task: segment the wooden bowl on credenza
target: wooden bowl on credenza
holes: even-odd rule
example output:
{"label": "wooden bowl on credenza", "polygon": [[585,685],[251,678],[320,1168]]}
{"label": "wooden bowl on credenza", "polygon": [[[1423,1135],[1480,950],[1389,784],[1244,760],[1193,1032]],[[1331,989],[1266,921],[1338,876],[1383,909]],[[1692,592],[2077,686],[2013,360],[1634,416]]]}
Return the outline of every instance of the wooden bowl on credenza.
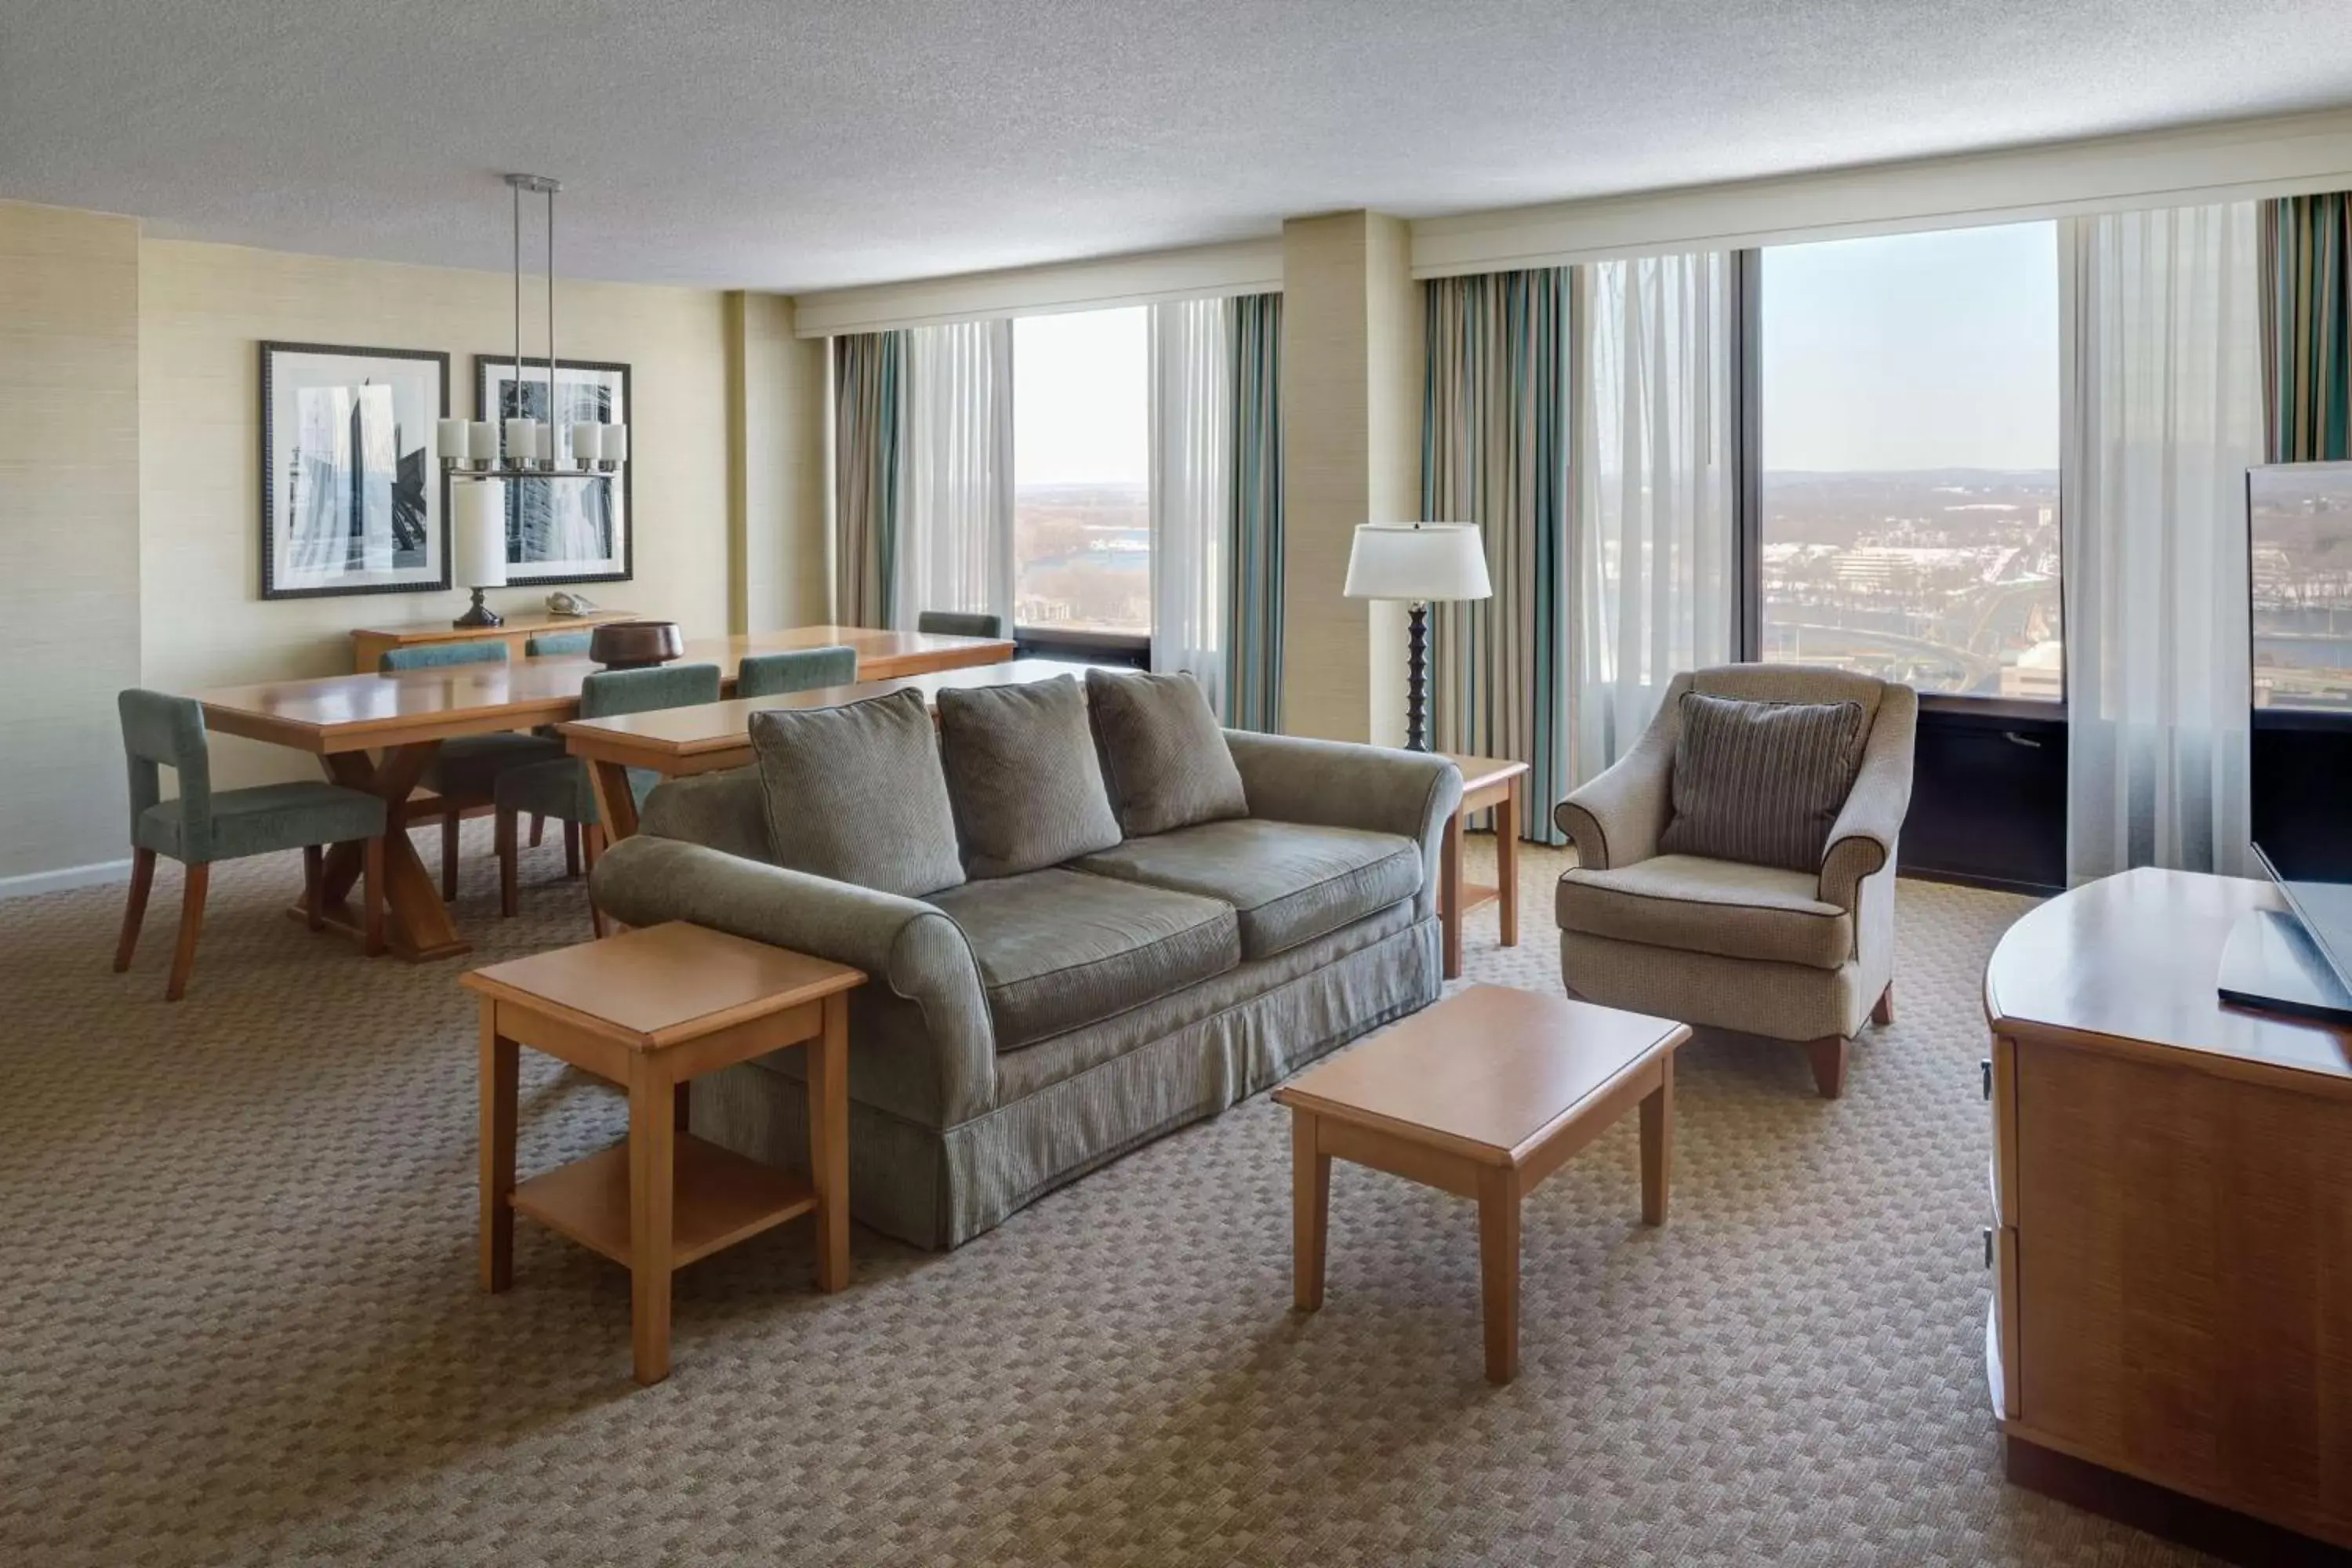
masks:
{"label": "wooden bowl on credenza", "polygon": [[650,668],[678,659],[683,655],[683,637],[676,622],[655,620],[624,620],[600,624],[592,630],[588,657],[609,670]]}

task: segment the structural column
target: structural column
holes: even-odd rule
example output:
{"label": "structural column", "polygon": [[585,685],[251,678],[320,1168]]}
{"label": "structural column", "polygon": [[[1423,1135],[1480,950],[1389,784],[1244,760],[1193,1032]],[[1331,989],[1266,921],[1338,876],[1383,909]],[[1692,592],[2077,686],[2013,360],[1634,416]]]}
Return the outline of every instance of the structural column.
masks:
{"label": "structural column", "polygon": [[1345,599],[1342,590],[1353,529],[1361,522],[1407,521],[1419,517],[1423,332],[1421,291],[1411,277],[1408,225],[1386,215],[1357,211],[1287,220],[1284,226],[1283,389],[1285,516],[1283,727],[1293,734],[1400,745],[1403,736],[1405,652],[1403,607]]}

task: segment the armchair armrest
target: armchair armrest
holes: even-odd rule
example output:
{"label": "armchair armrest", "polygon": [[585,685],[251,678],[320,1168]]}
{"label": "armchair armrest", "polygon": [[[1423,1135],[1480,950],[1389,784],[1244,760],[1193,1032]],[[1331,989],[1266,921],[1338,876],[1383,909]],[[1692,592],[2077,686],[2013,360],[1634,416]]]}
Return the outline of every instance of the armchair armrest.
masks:
{"label": "armchair armrest", "polygon": [[1849,911],[1857,910],[1863,882],[1892,864],[1911,795],[1917,710],[1917,695],[1907,687],[1889,686],[1882,698],[1853,785],[1831,830],[1822,860],[1817,897]]}
{"label": "armchair armrest", "polygon": [[1423,850],[1424,878],[1415,911],[1425,917],[1434,911],[1445,826],[1461,802],[1460,771],[1442,756],[1360,744],[1228,730],[1224,733],[1254,817],[1318,826],[1349,827],[1393,834],[1416,841]]}
{"label": "armchair armrest", "polygon": [[1654,857],[1671,814],[1672,735],[1663,725],[1653,724],[1627,754],[1559,801],[1553,813],[1556,827],[1574,842],[1579,867],[1598,871],[1624,867]]}
{"label": "armchair armrest", "polygon": [[[601,857],[591,879],[591,893],[600,908],[632,926],[682,920],[857,967],[877,985],[919,1007],[930,1047],[943,1125],[955,1125],[987,1108],[994,1092],[994,1036],[976,963],[963,933],[942,910],[918,900],[820,878],[696,844],[639,833],[614,846]],[[854,1086],[859,1054],[853,1052]]]}

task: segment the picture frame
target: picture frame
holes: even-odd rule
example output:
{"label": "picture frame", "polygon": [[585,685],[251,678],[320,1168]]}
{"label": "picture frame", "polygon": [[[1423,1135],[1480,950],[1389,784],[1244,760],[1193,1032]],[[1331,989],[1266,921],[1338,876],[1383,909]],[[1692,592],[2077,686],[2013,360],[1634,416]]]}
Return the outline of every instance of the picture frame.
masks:
{"label": "picture frame", "polygon": [[260,596],[265,600],[353,595],[446,591],[451,585],[450,493],[433,450],[436,421],[448,412],[449,354],[441,352],[268,341],[260,343]]}
{"label": "picture frame", "polygon": [[[616,474],[568,475],[507,482],[508,584],[552,584],[628,580],[634,575],[633,462],[624,461]],[[475,354],[477,418],[497,422],[503,457],[505,419],[526,416],[549,423],[548,361],[523,356],[519,375],[512,353]],[[558,358],[555,363],[559,397],[552,422],[557,427],[576,421],[624,424],[631,422],[631,368],[627,363]]]}

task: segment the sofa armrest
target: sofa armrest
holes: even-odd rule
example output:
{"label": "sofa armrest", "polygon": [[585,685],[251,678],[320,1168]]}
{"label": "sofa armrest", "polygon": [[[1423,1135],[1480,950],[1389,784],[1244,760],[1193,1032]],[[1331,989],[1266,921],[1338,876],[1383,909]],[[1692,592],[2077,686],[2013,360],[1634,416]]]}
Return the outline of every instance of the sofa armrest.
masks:
{"label": "sofa armrest", "polygon": [[954,1125],[987,1108],[994,1093],[994,1036],[975,960],[961,931],[942,910],[920,901],[806,874],[694,844],[640,833],[615,845],[600,857],[590,883],[597,906],[632,927],[683,920],[859,968],[877,985],[919,1006],[936,1058],[939,1100],[946,1125]]}
{"label": "sofa armrest", "polygon": [[1560,801],[1553,811],[1554,825],[1574,843],[1579,868],[1598,871],[1624,867],[1654,857],[1671,814],[1672,742],[1654,743],[1662,730],[1654,726],[1632,751]]}
{"label": "sofa armrest", "polygon": [[1824,851],[1817,897],[1849,911],[1858,909],[1862,883],[1893,863],[1911,795],[1917,710],[1917,695],[1907,687],[1889,686],[1882,698],[1852,790],[1832,827]]}
{"label": "sofa armrest", "polygon": [[1434,912],[1445,826],[1460,804],[1463,784],[1458,768],[1440,755],[1360,744],[1229,730],[1224,732],[1254,818],[1391,833],[1416,841],[1423,849],[1424,878],[1415,911],[1425,918]]}

